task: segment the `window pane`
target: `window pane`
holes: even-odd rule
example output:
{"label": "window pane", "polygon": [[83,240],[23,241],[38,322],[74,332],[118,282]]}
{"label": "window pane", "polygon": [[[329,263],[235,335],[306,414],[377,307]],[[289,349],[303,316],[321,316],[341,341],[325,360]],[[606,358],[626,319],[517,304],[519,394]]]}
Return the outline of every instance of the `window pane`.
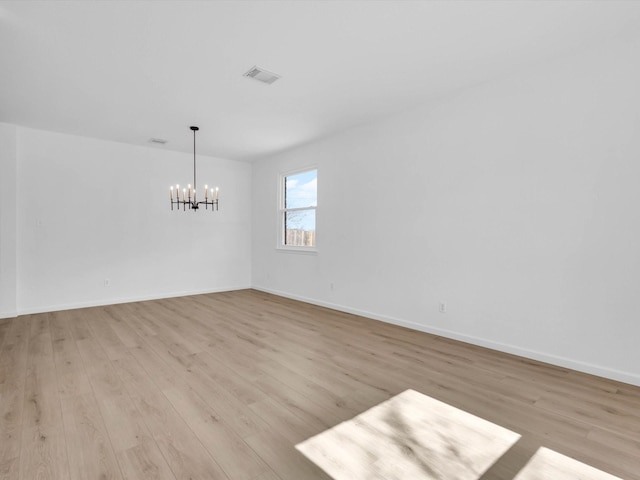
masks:
{"label": "window pane", "polygon": [[296,208],[317,206],[317,169],[288,176],[285,179],[285,208]]}
{"label": "window pane", "polygon": [[284,212],[284,220],[285,232],[284,244],[291,246],[302,246],[315,247],[315,209],[303,210],[291,212]]}

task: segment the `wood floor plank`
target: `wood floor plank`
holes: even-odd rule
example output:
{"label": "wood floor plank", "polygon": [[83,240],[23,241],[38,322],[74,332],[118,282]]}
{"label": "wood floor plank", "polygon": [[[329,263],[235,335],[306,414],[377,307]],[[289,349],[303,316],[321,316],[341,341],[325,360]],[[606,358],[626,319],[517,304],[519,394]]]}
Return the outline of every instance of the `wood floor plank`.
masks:
{"label": "wood floor plank", "polygon": [[[112,381],[107,388],[107,394],[100,396],[98,402],[101,413],[124,478],[174,479],[175,477],[129,393],[131,391],[138,392],[145,387],[153,392],[157,392],[155,384],[146,378],[146,374],[132,355],[128,354],[115,361],[108,369],[117,377],[117,382]],[[118,385],[117,389],[112,389],[110,385]],[[142,377],[147,382],[139,382]],[[127,365],[127,369],[122,368]]]}
{"label": "wood floor plank", "polygon": [[123,346],[129,348],[141,345],[143,341],[136,331],[128,324],[127,319],[126,312],[122,312],[120,309],[107,306],[104,309],[104,314],[109,317],[109,324]]}
{"label": "wood floor plank", "polygon": [[336,423],[349,419],[356,415],[362,411],[362,405],[353,401],[349,396],[340,396],[317,384],[312,380],[307,377],[298,374],[281,365],[268,362],[263,362],[259,366],[269,377],[273,378],[304,396],[318,405],[326,411],[331,413],[332,418],[336,418]]}
{"label": "wood floor plank", "polygon": [[330,480],[330,477],[318,467],[303,457],[287,439],[274,432],[270,433],[260,433],[246,439],[246,441],[253,449],[266,463],[270,465],[276,474],[283,479]]}
{"label": "wood floor plank", "polygon": [[125,391],[118,393],[100,397],[97,401],[100,410],[114,450],[117,453],[128,450],[147,442],[151,437],[143,421],[132,400]]}
{"label": "wood floor plank", "polygon": [[175,477],[180,480],[213,479],[227,480],[228,478],[218,464],[205,449],[197,437],[157,386],[149,377],[147,371],[132,357],[116,360],[116,367],[125,388],[141,416],[143,421]]}
{"label": "wood floor plank", "polygon": [[153,433],[154,439],[176,478],[193,480],[200,479],[228,479],[221,468],[204,448],[195,435],[172,408],[170,404],[163,402],[159,405],[151,406],[145,399],[140,399],[138,404],[145,422]]}
{"label": "wood floor plank", "polygon": [[288,439],[291,443],[296,444],[312,436],[320,433],[326,429],[326,425],[322,423],[312,416],[299,411],[295,413],[281,402],[270,397],[267,397],[260,401],[252,404],[248,407],[269,424],[272,429]]}
{"label": "wood floor plank", "polygon": [[255,387],[252,381],[260,371],[257,367],[253,368],[249,374],[245,376],[245,370],[242,368],[231,369],[225,363],[208,352],[203,352],[195,355],[194,363],[215,382],[223,387],[244,403],[248,405],[263,398],[264,393]]}
{"label": "wood floor plank", "polygon": [[102,348],[109,360],[120,358],[125,354],[126,347],[114,331],[110,322],[111,318],[105,313],[105,307],[96,307],[95,315],[87,316],[87,323],[94,336],[100,344]]}
{"label": "wood floor plank", "polygon": [[252,290],[244,290],[42,314],[0,320],[0,480],[112,478],[173,480],[177,479],[326,480],[327,476],[294,448],[296,444],[370,408],[409,388],[519,433],[523,437],[478,480],[511,480],[541,445],[625,479],[640,480],[640,387],[584,374],[575,371]]}
{"label": "wood floor plank", "polygon": [[188,378],[188,386],[195,391],[224,418],[226,422],[233,430],[237,435],[243,438],[268,430],[268,425],[264,422],[246,405],[222,386],[218,385],[212,378],[198,366],[194,366]]}
{"label": "wood floor plank", "polygon": [[267,474],[262,475],[255,480],[281,480],[281,478],[274,473],[272,472]]}
{"label": "wood floor plank", "polygon": [[88,371],[88,367],[104,363],[108,363],[110,359],[106,352],[102,347],[99,341],[92,337],[88,337],[76,341],[76,345],[81,356],[86,370]]}
{"label": "wood floor plank", "polygon": [[290,388],[285,384],[274,378],[267,375],[264,375],[255,381],[256,385],[268,396],[277,399],[295,414],[311,416],[314,420],[323,424],[328,428],[333,426],[341,420],[332,411],[300,393],[297,389]]}
{"label": "wood floor plank", "polygon": [[590,422],[595,419],[611,428],[615,430],[619,430],[623,427],[628,432],[631,438],[640,438],[640,410],[632,410],[625,406],[619,406],[613,407],[607,402],[603,402],[598,399],[581,398],[581,402],[577,402],[578,397],[574,394],[556,394],[546,393],[535,403],[535,407],[554,412],[564,416],[585,422]]}
{"label": "wood floor plank", "polygon": [[5,322],[6,328],[0,353],[0,473],[0,478],[18,478],[21,443],[22,422],[24,399],[25,380],[27,361],[28,321],[15,319],[9,322]]}
{"label": "wood floor plank", "polygon": [[200,440],[210,454],[222,468],[229,478],[236,480],[253,480],[263,474],[270,473],[270,469],[236,433],[227,425],[222,416],[213,410],[197,393],[189,389],[173,389],[163,392],[167,397],[174,407]]}
{"label": "wood floor plank", "polygon": [[91,317],[93,314],[93,309],[87,308],[72,310],[64,312],[70,318],[69,325],[73,338],[77,341],[92,338],[93,334],[87,322],[87,317]]}
{"label": "wood floor plank", "polygon": [[93,394],[86,394],[67,398],[63,404],[63,415],[67,440],[70,478],[74,480],[82,480],[90,478],[109,480],[115,480],[123,478],[101,415]]}
{"label": "wood floor plank", "polygon": [[10,459],[0,462],[0,480],[14,480],[19,478],[20,474],[20,457],[15,457]]}
{"label": "wood floor plank", "polygon": [[170,341],[162,336],[152,335],[145,338],[146,345],[134,348],[129,351],[153,377],[155,382],[161,390],[169,390],[178,385],[192,389],[210,403],[215,403],[217,411],[226,418],[235,433],[241,437],[252,435],[262,430],[263,426],[247,407],[237,401],[236,397],[221,384],[216,382],[217,375],[209,375],[215,372],[211,369],[206,372],[207,364],[199,358],[199,354],[190,354],[187,350],[183,350],[179,356],[168,348]]}
{"label": "wood floor plank", "polygon": [[12,319],[4,318],[6,319],[0,319],[0,348],[4,344],[4,340],[7,334],[8,333],[13,322]]}
{"label": "wood floor plank", "polygon": [[51,316],[50,322],[53,347],[53,355],[58,383],[58,390],[62,399],[66,397],[84,394],[91,393],[91,387],[88,376],[85,371],[84,361],[77,347],[76,342],[69,326],[69,318],[66,312],[57,312]]}
{"label": "wood floor plank", "polygon": [[67,442],[62,417],[61,403],[53,354],[53,348],[50,327],[51,314],[31,315],[28,320],[29,335],[28,344],[28,352],[23,404],[22,435],[20,462],[20,480],[35,479],[69,479],[69,467],[67,453]]}
{"label": "wood floor plank", "polygon": [[128,480],[175,480],[175,476],[168,465],[154,441],[146,439],[135,446],[116,454],[123,474],[124,478]]}
{"label": "wood floor plank", "polygon": [[[313,355],[310,351],[301,355],[285,349],[278,351],[268,350],[270,351],[260,350],[262,361],[274,361],[286,368],[314,381],[314,382],[339,396],[343,396],[352,394],[354,390],[354,386],[353,382],[347,379],[343,379],[341,374],[334,368],[313,360]],[[358,391],[367,391],[374,397],[379,390],[375,388],[368,388],[363,384],[358,385]]]}
{"label": "wood floor plank", "polygon": [[51,336],[48,327],[48,316],[32,316],[30,323],[30,335],[28,345],[28,353],[24,400],[23,429],[36,429],[40,427],[62,428],[61,408],[54,361]]}
{"label": "wood floor plank", "polygon": [[148,305],[152,302],[136,302],[128,304],[122,304],[119,310],[126,319],[129,326],[142,338],[151,335],[157,335],[158,331],[158,326],[151,315],[148,310]]}
{"label": "wood floor plank", "polygon": [[66,444],[67,440],[66,434],[63,428],[46,425],[40,425],[36,427],[28,427],[22,430],[22,447],[20,459],[20,473],[19,480],[66,480],[70,479]]}
{"label": "wood floor plank", "polygon": [[[176,359],[169,355],[165,350],[161,349],[159,355],[153,348],[149,346],[149,343],[144,343],[146,344],[130,349],[129,352],[136,360],[152,377],[154,382],[162,389],[170,388],[184,383],[183,378],[175,371],[171,367],[166,360],[173,361]],[[155,345],[155,341],[150,343]]]}

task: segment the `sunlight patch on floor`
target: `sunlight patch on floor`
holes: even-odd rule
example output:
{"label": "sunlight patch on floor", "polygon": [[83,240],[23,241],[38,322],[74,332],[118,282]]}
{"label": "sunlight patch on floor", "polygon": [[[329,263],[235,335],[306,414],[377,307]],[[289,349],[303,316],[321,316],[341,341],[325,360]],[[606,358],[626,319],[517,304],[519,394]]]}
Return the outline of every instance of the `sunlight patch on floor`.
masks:
{"label": "sunlight patch on floor", "polygon": [[549,449],[540,447],[526,465],[513,480],[573,480],[577,479],[584,480],[622,480],[609,474],[571,458]]}
{"label": "sunlight patch on floor", "polygon": [[476,480],[519,439],[520,435],[488,421],[412,390],[407,390],[351,419],[319,434],[297,445],[297,449],[336,480],[393,480],[422,479]]}

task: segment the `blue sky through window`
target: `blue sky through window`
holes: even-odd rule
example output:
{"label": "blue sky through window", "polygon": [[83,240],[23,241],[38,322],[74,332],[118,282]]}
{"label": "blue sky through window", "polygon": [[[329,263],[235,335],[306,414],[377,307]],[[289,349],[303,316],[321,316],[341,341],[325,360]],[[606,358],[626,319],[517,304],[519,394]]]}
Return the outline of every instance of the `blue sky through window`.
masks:
{"label": "blue sky through window", "polygon": [[286,201],[285,208],[295,208],[317,206],[317,170],[309,171],[286,176]]}
{"label": "blue sky through window", "polygon": [[[317,170],[313,170],[286,176],[285,208],[296,208],[313,207],[317,206]],[[315,230],[315,211],[300,211],[287,214],[287,228],[292,228],[306,230]]]}

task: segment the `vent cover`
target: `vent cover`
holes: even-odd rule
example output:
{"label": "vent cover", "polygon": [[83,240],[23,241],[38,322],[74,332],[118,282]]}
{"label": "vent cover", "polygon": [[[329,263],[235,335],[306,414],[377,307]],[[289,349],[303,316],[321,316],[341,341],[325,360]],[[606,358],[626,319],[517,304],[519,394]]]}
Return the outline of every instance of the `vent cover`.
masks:
{"label": "vent cover", "polygon": [[254,66],[248,71],[244,75],[245,77],[252,78],[256,80],[269,85],[273,83],[281,77],[281,76],[263,69],[260,67]]}
{"label": "vent cover", "polygon": [[149,143],[159,144],[163,145],[167,143],[168,141],[163,139],[155,138],[150,138],[149,141]]}

